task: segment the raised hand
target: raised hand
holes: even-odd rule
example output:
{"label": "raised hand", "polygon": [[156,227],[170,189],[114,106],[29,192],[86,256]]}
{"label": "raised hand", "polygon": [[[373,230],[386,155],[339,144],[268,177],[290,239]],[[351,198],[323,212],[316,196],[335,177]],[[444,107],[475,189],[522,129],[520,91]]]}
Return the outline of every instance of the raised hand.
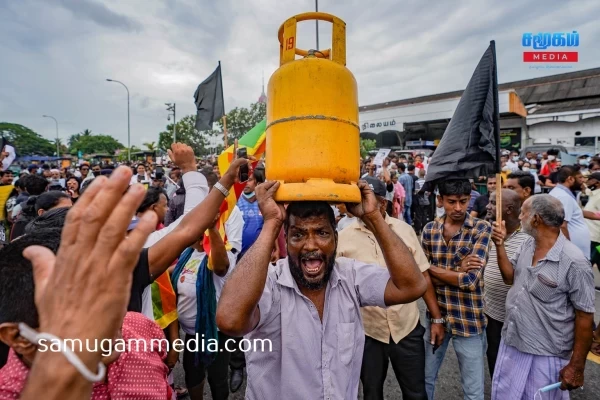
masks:
{"label": "raised hand", "polygon": [[180,143],[173,143],[168,151],[168,154],[173,163],[180,167],[183,173],[197,170],[196,161],[194,153],[192,148],[186,144]]}
{"label": "raised hand", "polygon": [[379,202],[375,196],[374,192],[366,181],[359,181],[358,186],[361,192],[361,203],[346,203],[346,207],[349,212],[355,216],[361,219],[368,218],[380,214],[379,206],[380,206]]}
{"label": "raised hand", "polygon": [[[132,173],[128,167],[118,167],[108,180],[105,176],[98,176],[70,210],[62,233],[60,247],[56,256],[47,248],[39,246],[28,247],[23,255],[32,262],[35,282],[35,299],[40,321],[40,331],[50,333],[64,339],[98,340],[114,338],[126,312],[131,290],[132,273],[147,237],[155,228],[158,216],[152,211],[146,213],[140,220],[136,228],[126,237],[127,227],[145,195],[145,188],[137,183],[127,190]],[[94,372],[101,356],[100,352],[90,353],[84,352],[78,355]]]}
{"label": "raised hand", "polygon": [[286,214],[284,206],[274,200],[274,196],[280,185],[278,181],[266,181],[256,187],[256,195],[259,208],[265,222],[272,220],[276,221],[281,224],[285,221]]}
{"label": "raised hand", "polygon": [[496,220],[492,225],[492,234],[491,238],[495,245],[498,246],[504,245],[503,244],[507,234],[505,225],[505,221],[501,221],[501,226]]}

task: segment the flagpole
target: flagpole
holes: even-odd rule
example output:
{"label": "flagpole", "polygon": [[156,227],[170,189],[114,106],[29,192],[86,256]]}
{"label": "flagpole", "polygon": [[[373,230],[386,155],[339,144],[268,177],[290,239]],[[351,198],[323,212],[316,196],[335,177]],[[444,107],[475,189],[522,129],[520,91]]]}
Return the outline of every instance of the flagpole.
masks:
{"label": "flagpole", "polygon": [[228,147],[227,129],[226,119],[226,115],[224,115],[222,119],[223,121],[224,139],[224,149],[227,149]]}
{"label": "flagpole", "polygon": [[[493,39],[490,43],[492,52],[493,68],[493,76],[494,88],[493,92],[495,109],[494,113],[493,124],[494,122],[495,137],[498,138],[500,134],[499,110],[498,87],[497,64],[495,44]],[[500,149],[500,143],[496,143],[496,217],[496,222],[501,225],[502,223],[502,187],[503,185],[501,172]]]}

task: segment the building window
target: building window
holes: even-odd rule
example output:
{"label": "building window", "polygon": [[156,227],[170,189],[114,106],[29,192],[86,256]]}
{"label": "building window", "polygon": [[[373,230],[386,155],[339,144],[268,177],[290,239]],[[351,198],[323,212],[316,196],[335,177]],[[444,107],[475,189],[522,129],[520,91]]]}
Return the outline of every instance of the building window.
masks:
{"label": "building window", "polygon": [[576,137],[574,140],[575,147],[595,147],[596,141],[595,143],[596,138],[594,137]]}

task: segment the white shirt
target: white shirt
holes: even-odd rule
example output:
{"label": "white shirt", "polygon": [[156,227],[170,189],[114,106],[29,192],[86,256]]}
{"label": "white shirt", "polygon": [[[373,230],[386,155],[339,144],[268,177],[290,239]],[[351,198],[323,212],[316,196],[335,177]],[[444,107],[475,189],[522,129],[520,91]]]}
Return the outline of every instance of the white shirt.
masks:
{"label": "white shirt", "polygon": [[[149,248],[174,230],[179,224],[188,212],[201,203],[208,194],[209,190],[206,178],[200,172],[191,171],[183,175],[183,181],[186,188],[186,196],[184,206],[184,214],[167,227],[154,232],[149,235],[144,245],[144,248]],[[151,286],[147,286],[144,290],[142,297],[142,313],[153,321],[154,319],[151,291]]]}
{"label": "white shirt", "polygon": [[[184,267],[177,283],[177,289],[178,293],[177,302],[178,319],[182,329],[186,334],[195,335],[195,326],[197,314],[197,308],[196,287],[198,268],[201,263],[206,256],[206,252],[199,252],[195,250]],[[225,276],[221,277],[213,273],[213,281],[215,288],[217,302],[218,302],[225,282],[231,274],[236,264],[236,256],[231,252],[227,252],[230,266]]]}
{"label": "white shirt", "polygon": [[578,247],[583,253],[585,257],[589,260],[591,253],[590,232],[584,220],[583,213],[577,202],[575,197],[570,190],[559,183],[549,194],[558,199],[562,204],[564,209],[565,219],[568,223],[568,229],[570,241]]}
{"label": "white shirt", "polygon": [[[600,212],[600,188],[595,190],[588,193],[589,198],[588,202],[584,208],[584,210],[594,212]],[[591,241],[600,242],[600,221],[595,220],[585,219],[587,225],[590,232]]]}

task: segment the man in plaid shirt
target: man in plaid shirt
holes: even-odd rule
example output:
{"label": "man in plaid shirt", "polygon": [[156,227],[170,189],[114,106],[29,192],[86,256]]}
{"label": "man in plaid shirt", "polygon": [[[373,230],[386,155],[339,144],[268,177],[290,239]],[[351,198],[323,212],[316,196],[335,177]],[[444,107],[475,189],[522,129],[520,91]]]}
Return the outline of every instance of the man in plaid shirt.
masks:
{"label": "man in plaid shirt", "polygon": [[[449,180],[439,184],[439,195],[438,200],[443,206],[446,215],[425,225],[422,236],[422,247],[431,265],[429,272],[434,285],[437,299],[437,309],[428,310],[428,323],[425,335],[426,357],[425,375],[427,392],[429,400],[433,400],[436,378],[451,339],[458,358],[464,395],[464,399],[477,400],[484,400],[484,358],[487,344],[485,335],[486,319],[483,310],[483,269],[488,257],[488,246],[491,235],[491,225],[486,221],[472,217],[467,212],[471,191],[471,185],[468,180]],[[432,292],[427,292],[424,296],[433,296]],[[437,339],[443,335],[443,342]],[[478,265],[479,269],[469,269]]]}

